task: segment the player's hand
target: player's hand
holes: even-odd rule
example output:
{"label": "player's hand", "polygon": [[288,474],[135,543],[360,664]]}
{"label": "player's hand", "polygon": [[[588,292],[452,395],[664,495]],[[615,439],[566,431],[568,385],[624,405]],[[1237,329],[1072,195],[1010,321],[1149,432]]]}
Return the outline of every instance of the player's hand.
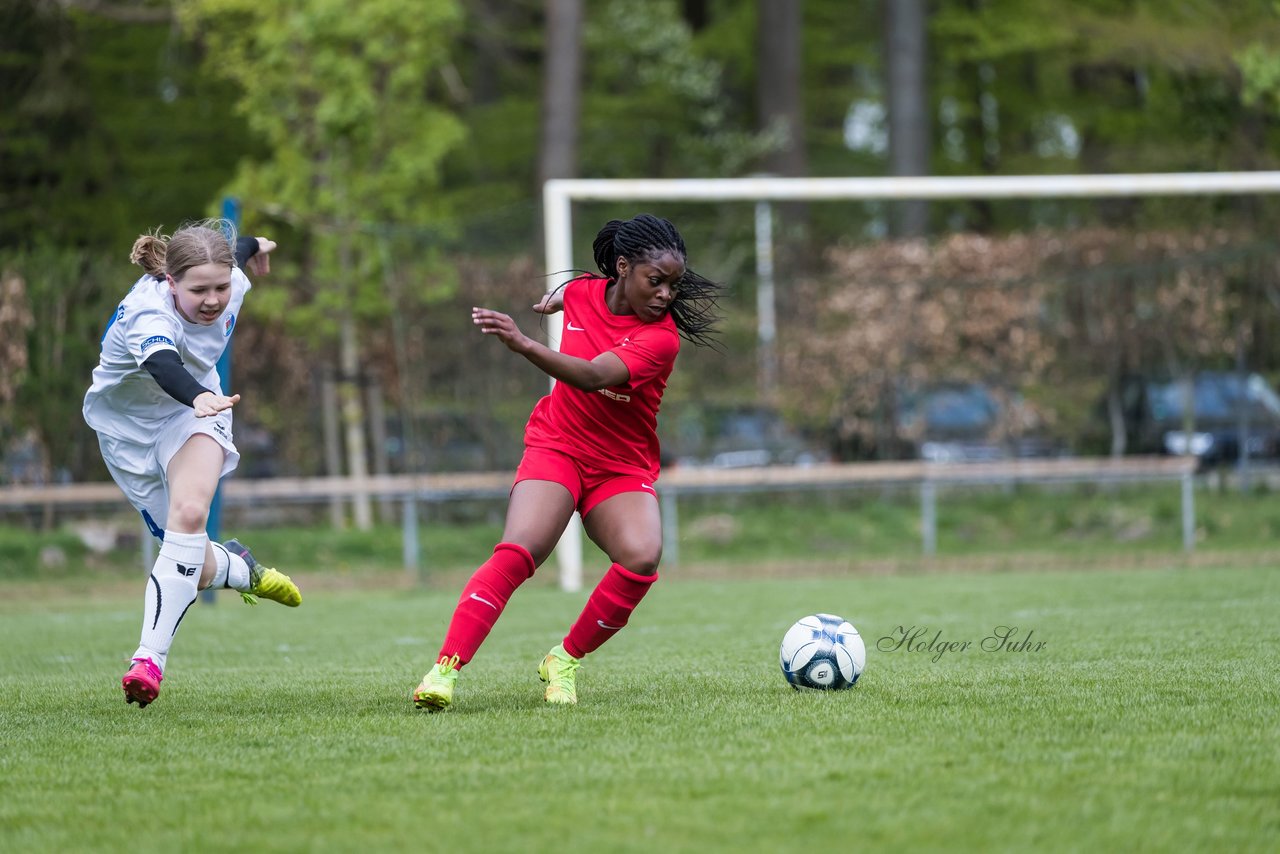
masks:
{"label": "player's hand", "polygon": [[278,246],[275,242],[267,238],[257,236],[258,252],[248,259],[247,265],[250,272],[256,276],[267,275],[270,269],[269,254]]}
{"label": "player's hand", "polygon": [[209,417],[230,409],[240,400],[240,394],[230,396],[218,395],[211,392],[202,392],[193,400],[193,408],[197,417]]}
{"label": "player's hand", "polygon": [[520,352],[522,347],[528,340],[525,335],[521,332],[511,317],[500,312],[478,307],[473,307],[472,312],[473,323],[478,326],[483,334],[496,336],[507,346],[514,351]]}
{"label": "player's hand", "polygon": [[554,291],[544,295],[540,302],[533,306],[533,311],[546,315],[553,314],[563,310],[564,304],[564,288],[559,288]]}

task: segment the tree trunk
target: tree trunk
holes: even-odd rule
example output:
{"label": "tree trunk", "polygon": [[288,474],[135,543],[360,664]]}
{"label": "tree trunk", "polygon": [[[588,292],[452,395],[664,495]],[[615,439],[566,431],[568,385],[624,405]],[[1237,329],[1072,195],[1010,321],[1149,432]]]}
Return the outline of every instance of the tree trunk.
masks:
{"label": "tree trunk", "polygon": [[[890,161],[890,175],[895,176],[920,176],[928,174],[930,149],[928,98],[926,88],[926,0],[884,0],[884,36],[883,41]],[[919,237],[927,233],[928,207],[923,200],[912,200],[895,204],[891,231],[897,237]]]}
{"label": "tree trunk", "polygon": [[807,174],[807,159],[803,123],[802,92],[802,29],[801,3],[797,0],[758,0],[758,78],[757,89],[761,129],[781,129],[785,134],[784,145],[767,156],[765,164],[768,171],[785,177],[801,177]]}
{"label": "tree trunk", "polygon": [[[323,441],[325,465],[324,474],[328,477],[341,477],[341,457],[338,433],[338,409],[335,379],[331,369],[326,366],[320,377]],[[330,526],[336,530],[345,529],[345,503],[339,496],[329,496]]]}
{"label": "tree trunk", "polygon": [[710,23],[710,12],[708,0],[685,0],[681,3],[682,11],[682,16],[685,22],[695,34],[705,28]]}
{"label": "tree trunk", "polygon": [[[349,472],[351,477],[358,487],[368,480],[364,423],[364,411],[360,391],[360,368],[357,337],[354,320],[349,313],[343,316],[340,326],[340,362],[341,376],[339,386],[339,395]],[[372,503],[369,495],[362,492],[353,498],[354,523],[359,531],[369,531],[372,527]]]}
{"label": "tree trunk", "polygon": [[[803,177],[809,174],[803,116],[802,11],[800,0],[757,0],[757,46],[758,56],[757,93],[760,130],[767,132],[781,131],[784,144],[764,157],[763,167],[766,172],[785,177]],[[775,253],[777,266],[793,270],[803,267],[810,256],[792,237],[805,235],[808,218],[808,204],[801,202],[788,202],[775,205],[779,240]]]}
{"label": "tree trunk", "polygon": [[[999,170],[999,142],[998,129],[989,119],[987,104],[995,101],[992,85],[995,73],[991,62],[964,61],[959,64],[959,74],[966,91],[967,109],[961,122],[967,147],[973,149],[967,160],[976,167],[976,174],[995,175]],[[991,234],[995,227],[995,209],[991,199],[976,198],[969,200],[969,229],[984,234]],[[982,14],[986,0],[968,0],[966,7],[975,18]]]}
{"label": "tree trunk", "polygon": [[[343,227],[339,235],[339,264],[342,286],[348,295],[347,308],[342,314],[339,330],[340,361],[339,396],[343,423],[349,474],[358,487],[368,480],[364,409],[361,392],[361,375],[357,329],[353,314],[354,300],[350,298],[352,270],[350,255],[351,228]],[[372,502],[369,495],[361,491],[352,500],[356,530],[369,531],[373,525]]]}
{"label": "tree trunk", "polygon": [[538,187],[550,179],[575,177],[577,172],[577,148],[581,97],[582,35],[584,12],[582,0],[546,0],[543,103],[538,175]]}
{"label": "tree trunk", "polygon": [[[1143,110],[1144,102],[1138,73],[1134,68],[1113,62],[1101,64],[1080,64],[1072,67],[1070,75],[1073,90],[1081,100],[1099,105],[1093,112],[1105,116]],[[1115,171],[1112,160],[1113,148],[1102,137],[1095,125],[1100,120],[1095,118],[1078,128],[1080,136],[1079,165],[1084,174],[1094,174]],[[1094,200],[1094,206],[1108,226],[1126,226],[1132,224],[1142,201],[1135,197],[1107,197]]]}
{"label": "tree trunk", "polygon": [[1122,457],[1127,449],[1127,432],[1121,396],[1121,389],[1118,382],[1114,381],[1109,384],[1107,395],[1107,413],[1111,434],[1110,456],[1114,458]]}
{"label": "tree trunk", "polygon": [[[386,411],[381,380],[377,375],[371,374],[367,389],[367,408],[370,432],[373,469],[376,476],[384,477],[390,474],[389,456],[387,448]],[[378,520],[381,524],[390,524],[394,522],[394,508],[389,497],[379,499]]]}
{"label": "tree trunk", "polygon": [[791,178],[802,177],[809,169],[804,142],[804,109],[801,103],[800,68],[800,0],[758,0],[759,20],[758,38],[759,52],[759,76],[756,85],[760,107],[760,125],[763,129],[780,128],[786,135],[782,147],[768,155],[764,165],[771,173]]}

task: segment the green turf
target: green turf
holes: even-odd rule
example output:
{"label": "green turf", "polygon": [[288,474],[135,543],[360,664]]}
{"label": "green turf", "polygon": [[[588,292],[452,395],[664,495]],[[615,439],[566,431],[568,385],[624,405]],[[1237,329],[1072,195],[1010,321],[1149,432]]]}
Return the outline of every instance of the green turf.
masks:
{"label": "green turf", "polygon": [[[463,672],[453,710],[435,716],[413,710],[408,695],[432,657],[457,591],[313,592],[296,612],[267,603],[251,609],[230,597],[191,610],[182,626],[159,701],[143,711],[124,704],[117,682],[137,636],[141,596],[90,601],[73,593],[31,604],[0,594],[0,851],[660,851],[1275,851],[1280,844],[1280,571],[1243,565],[1234,569],[896,575],[794,580],[681,581],[673,572],[656,587],[627,630],[584,663],[576,708],[545,708],[534,669],[540,656],[558,640],[585,598],[540,583],[518,593],[475,663]],[[779,674],[776,645],[791,621],[813,611],[835,611],[855,622],[871,647],[865,677],[853,691],[825,694],[792,692]],[[967,651],[877,650],[901,628],[972,645]],[[1042,649],[987,651],[980,643],[999,626],[1015,626]]]}

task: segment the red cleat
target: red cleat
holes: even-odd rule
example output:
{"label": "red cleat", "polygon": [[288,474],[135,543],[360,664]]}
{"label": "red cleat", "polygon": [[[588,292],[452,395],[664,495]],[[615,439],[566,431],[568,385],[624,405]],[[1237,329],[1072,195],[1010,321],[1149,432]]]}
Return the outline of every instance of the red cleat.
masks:
{"label": "red cleat", "polygon": [[131,666],[122,679],[122,685],[127,703],[136,703],[143,709],[157,698],[163,676],[158,666],[150,658],[134,658]]}

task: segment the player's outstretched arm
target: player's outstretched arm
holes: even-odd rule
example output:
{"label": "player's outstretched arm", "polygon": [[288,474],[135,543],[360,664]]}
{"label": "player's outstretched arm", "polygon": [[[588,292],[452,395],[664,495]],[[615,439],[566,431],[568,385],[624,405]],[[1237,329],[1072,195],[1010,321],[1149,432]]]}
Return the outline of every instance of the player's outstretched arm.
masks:
{"label": "player's outstretched arm", "polygon": [[523,334],[510,316],[488,309],[473,306],[472,313],[473,322],[483,334],[497,336],[509,349],[523,356],[553,378],[585,391],[594,391],[626,382],[630,376],[629,369],[615,353],[606,352],[589,361],[553,350]]}

